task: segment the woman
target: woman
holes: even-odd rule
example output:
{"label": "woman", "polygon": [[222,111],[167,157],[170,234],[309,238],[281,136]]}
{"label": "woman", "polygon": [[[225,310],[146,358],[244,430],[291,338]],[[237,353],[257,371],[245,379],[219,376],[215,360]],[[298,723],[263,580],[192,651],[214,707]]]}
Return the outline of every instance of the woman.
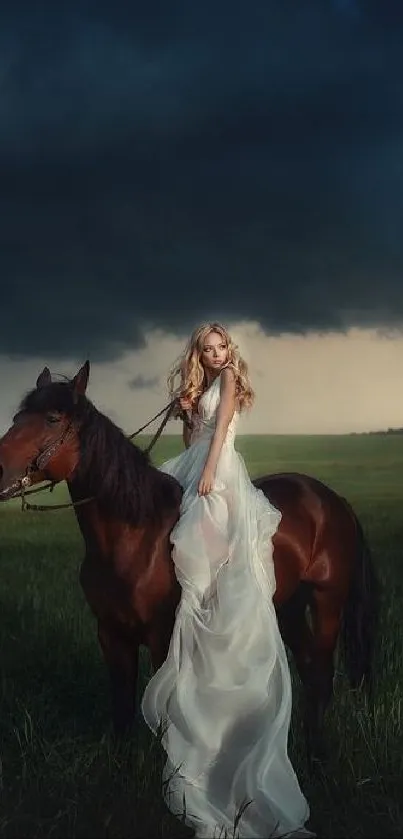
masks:
{"label": "woman", "polygon": [[[187,412],[191,430],[184,424],[185,451],[160,467],[179,480],[184,490],[180,519],[172,533],[173,559],[182,591],[167,659],[147,685],[141,705],[145,719],[154,734],[160,732],[167,759],[164,771],[164,796],[170,810],[195,829],[196,837],[233,836],[250,837],[313,835],[303,827],[310,813],[286,751],[292,700],[289,667],[272,600],[275,589],[271,542],[282,515],[251,482],[242,459],[233,446],[239,413],[252,405],[254,396],[248,377],[247,366],[224,327],[215,322],[196,329],[180,362],[174,368],[169,379],[170,393],[178,396],[182,411]],[[176,375],[181,377],[179,389],[175,390]]]}

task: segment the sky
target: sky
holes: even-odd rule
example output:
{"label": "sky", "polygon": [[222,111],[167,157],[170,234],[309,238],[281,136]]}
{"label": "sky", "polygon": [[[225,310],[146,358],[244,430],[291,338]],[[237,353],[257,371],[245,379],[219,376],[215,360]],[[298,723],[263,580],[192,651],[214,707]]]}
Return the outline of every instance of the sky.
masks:
{"label": "sky", "polygon": [[144,422],[167,401],[165,376],[193,327],[203,320],[221,319],[237,337],[242,354],[247,358],[258,401],[243,427],[249,433],[339,433],[403,425],[403,238],[400,231],[403,205],[403,6],[400,0],[193,0],[150,0],[146,3],[76,0],[65,3],[4,0],[0,7],[0,429],[5,429],[19,401],[45,363],[55,372],[71,375],[86,358],[91,360],[90,398],[128,432]]}

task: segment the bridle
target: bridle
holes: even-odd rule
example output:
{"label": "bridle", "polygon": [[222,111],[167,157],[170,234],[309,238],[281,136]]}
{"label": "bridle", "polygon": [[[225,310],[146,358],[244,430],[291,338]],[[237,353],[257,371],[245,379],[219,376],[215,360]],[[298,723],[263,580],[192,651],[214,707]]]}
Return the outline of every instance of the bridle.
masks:
{"label": "bridle", "polygon": [[[75,430],[75,425],[72,419],[58,438],[53,442],[28,465],[25,475],[19,480],[20,492],[13,498],[21,498],[21,511],[37,511],[58,510],[82,505],[95,500],[95,496],[90,496],[74,502],[52,505],[43,505],[31,504],[26,501],[26,496],[47,490],[51,492],[60,481],[50,481],[44,486],[29,488],[31,483],[31,475],[44,469],[56,452],[67,440],[72,429]],[[132,440],[157,419],[164,414],[162,421],[148,446],[143,451],[148,455],[161,435],[169,419],[177,407],[178,401],[176,397],[140,428],[126,438]],[[182,418],[186,425],[190,427],[190,422],[185,412],[179,411],[178,415]]]}

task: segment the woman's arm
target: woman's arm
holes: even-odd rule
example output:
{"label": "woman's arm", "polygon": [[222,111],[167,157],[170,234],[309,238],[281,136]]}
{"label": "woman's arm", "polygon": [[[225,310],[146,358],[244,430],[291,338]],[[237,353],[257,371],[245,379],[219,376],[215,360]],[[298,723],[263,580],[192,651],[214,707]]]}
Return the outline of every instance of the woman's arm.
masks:
{"label": "woman's arm", "polygon": [[211,491],[213,484],[216,469],[221,450],[225,440],[229,425],[234,415],[236,404],[236,387],[234,371],[231,368],[225,367],[221,374],[220,389],[220,402],[217,410],[216,425],[215,430],[210,445],[203,472],[198,487],[199,495],[206,495]]}

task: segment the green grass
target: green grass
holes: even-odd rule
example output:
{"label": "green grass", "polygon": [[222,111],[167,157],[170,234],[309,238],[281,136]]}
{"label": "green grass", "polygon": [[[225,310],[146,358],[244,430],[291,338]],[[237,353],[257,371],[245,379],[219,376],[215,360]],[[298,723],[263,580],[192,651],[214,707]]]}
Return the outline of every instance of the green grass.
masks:
{"label": "green grass", "polygon": [[[73,511],[21,514],[17,501],[0,506],[0,837],[120,837],[188,835],[164,808],[160,793],[162,754],[142,722],[124,748],[117,749],[110,735],[109,697],[106,673],[96,641],[95,624],[78,585],[77,575],[83,548]],[[383,586],[382,622],[376,658],[378,678],[373,704],[349,688],[339,671],[335,683],[336,698],[326,724],[331,757],[322,773],[311,779],[306,770],[298,709],[298,684],[290,743],[291,756],[312,811],[313,827],[321,837],[394,837],[403,836],[403,814],[399,803],[403,792],[403,628],[403,436],[275,437],[239,437],[238,445],[253,477],[266,472],[296,470],[315,475],[349,498],[360,518],[371,546]],[[180,439],[167,436],[156,445],[154,460],[158,463],[180,451]],[[37,496],[32,500],[51,504],[68,499],[65,486],[46,497]],[[142,657],[142,687],[148,671],[148,658]]]}

